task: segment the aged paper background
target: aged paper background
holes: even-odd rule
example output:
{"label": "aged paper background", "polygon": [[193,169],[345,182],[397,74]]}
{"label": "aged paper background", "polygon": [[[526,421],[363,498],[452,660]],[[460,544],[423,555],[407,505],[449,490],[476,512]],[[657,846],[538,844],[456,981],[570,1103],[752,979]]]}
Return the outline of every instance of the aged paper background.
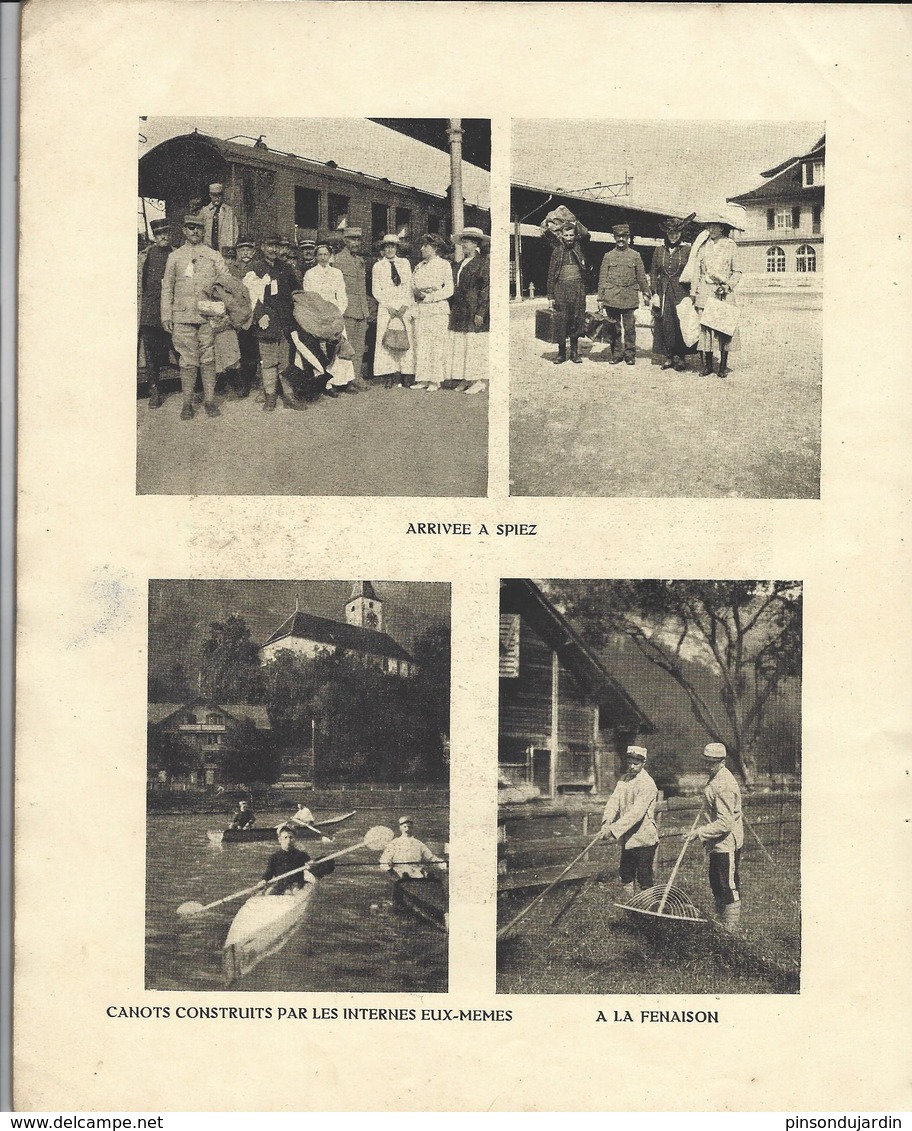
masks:
{"label": "aged paper background", "polygon": [[[909,484],[909,13],[899,7],[229,3],[33,0],[24,11],[22,81],[20,472],[15,1027],[15,1105],[21,1110],[493,1109],[498,1110],[904,1109],[909,1107],[909,827],[909,570],[902,539]],[[826,119],[828,154],[822,501],[818,502],[507,499],[507,283],[494,288],[490,498],[462,501],[135,497],[135,221],[137,116],[182,114],[275,116],[461,115],[493,118],[493,274],[506,280],[510,116]],[[151,993],[143,990],[146,596],[150,576],[427,579],[453,581],[452,857],[452,923],[449,998],[307,996],[310,1003],[512,1008],[510,1024],[107,1020],[108,1004],[253,1004],[248,996]],[[596,1026],[596,1009],[630,1004],[629,998],[494,998],[497,579],[501,577],[797,577],[806,580],[802,993],[796,997],[667,998],[660,1004],[720,1009],[719,1026]],[[406,538],[408,520],[537,521],[540,536],[520,541]],[[270,1071],[281,1046],[288,1071]]]}

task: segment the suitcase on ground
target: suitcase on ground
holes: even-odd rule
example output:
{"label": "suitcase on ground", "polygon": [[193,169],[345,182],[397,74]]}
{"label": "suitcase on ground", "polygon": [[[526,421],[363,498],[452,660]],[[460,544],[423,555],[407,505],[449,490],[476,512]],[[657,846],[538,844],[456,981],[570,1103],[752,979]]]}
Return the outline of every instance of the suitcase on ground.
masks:
{"label": "suitcase on ground", "polygon": [[535,338],[543,342],[554,344],[563,342],[566,336],[564,329],[564,318],[562,314],[550,309],[541,309],[536,311],[535,320]]}

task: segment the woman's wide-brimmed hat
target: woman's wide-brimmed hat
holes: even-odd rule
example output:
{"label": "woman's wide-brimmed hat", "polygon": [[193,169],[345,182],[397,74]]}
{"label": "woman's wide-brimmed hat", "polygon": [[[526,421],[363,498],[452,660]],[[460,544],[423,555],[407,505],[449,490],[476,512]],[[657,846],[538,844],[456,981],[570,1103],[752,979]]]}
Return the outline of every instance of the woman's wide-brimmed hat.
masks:
{"label": "woman's wide-brimmed hat", "polygon": [[684,218],[670,217],[666,217],[659,226],[662,231],[666,233],[681,231],[691,222],[695,219],[696,213],[694,212]]}
{"label": "woman's wide-brimmed hat", "polygon": [[698,223],[703,225],[714,224],[718,224],[740,231],[744,231],[744,228],[730,217],[722,214],[709,212],[710,213],[702,214],[696,219]]}

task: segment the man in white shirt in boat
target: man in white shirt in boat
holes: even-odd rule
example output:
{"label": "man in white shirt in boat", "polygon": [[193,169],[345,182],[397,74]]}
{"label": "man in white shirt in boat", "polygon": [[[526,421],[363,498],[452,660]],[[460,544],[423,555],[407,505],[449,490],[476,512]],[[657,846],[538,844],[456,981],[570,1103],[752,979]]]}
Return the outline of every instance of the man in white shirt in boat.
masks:
{"label": "man in white shirt in boat", "polygon": [[324,842],[328,842],[331,838],[322,834],[322,832],[316,825],[314,816],[312,812],[302,799],[299,803],[299,807],[288,823],[292,827],[296,826],[309,829],[320,833]]}
{"label": "man in white shirt in boat", "polygon": [[398,880],[425,880],[430,879],[441,881],[447,868],[446,862],[437,856],[422,842],[412,835],[414,824],[412,816],[401,816],[398,823],[400,832],[383,850],[379,862],[381,870],[393,872]]}
{"label": "man in white shirt in boat", "polygon": [[[269,858],[265,872],[259,886],[266,889],[267,894],[278,895],[303,887],[305,883],[316,883],[316,877],[309,868],[312,858],[296,845],[294,831],[290,826],[284,825],[277,830],[279,848]],[[295,874],[268,886],[268,881],[295,869],[299,869]],[[326,868],[331,868],[327,863]]]}
{"label": "man in white shirt in boat", "polygon": [[619,779],[604,811],[601,831],[606,839],[616,839],[621,845],[619,876],[624,893],[628,899],[634,895],[635,881],[644,891],[654,884],[654,862],[659,838],[655,818],[655,809],[658,798],[658,790],[655,782],[645,769],[648,753],[645,747],[630,745],[626,753],[626,773]]}
{"label": "man in white shirt in boat", "polygon": [[255,821],[255,816],[247,800],[243,799],[238,802],[238,807],[232,817],[230,828],[235,829],[242,829],[254,827]]}

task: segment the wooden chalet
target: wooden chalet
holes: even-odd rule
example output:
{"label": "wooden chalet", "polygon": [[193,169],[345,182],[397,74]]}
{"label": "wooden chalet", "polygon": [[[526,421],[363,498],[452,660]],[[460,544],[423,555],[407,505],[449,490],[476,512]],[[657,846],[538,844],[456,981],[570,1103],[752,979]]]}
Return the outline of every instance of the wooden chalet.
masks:
{"label": "wooden chalet", "polygon": [[531,579],[502,579],[500,595],[499,766],[501,781],[536,787],[545,798],[572,791],[601,792],[615,781],[617,751],[656,729],[624,688]]}

